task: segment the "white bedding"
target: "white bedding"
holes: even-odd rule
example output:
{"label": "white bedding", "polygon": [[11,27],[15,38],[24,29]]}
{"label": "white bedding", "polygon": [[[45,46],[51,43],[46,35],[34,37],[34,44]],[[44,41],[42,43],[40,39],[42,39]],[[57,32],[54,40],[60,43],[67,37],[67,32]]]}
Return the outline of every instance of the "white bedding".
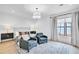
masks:
{"label": "white bedding", "polygon": [[29,53],[30,54],[64,54],[75,53],[79,53],[79,49],[74,47],[70,45],[65,44],[56,42],[49,42],[47,43],[38,45],[38,46],[31,49]]}

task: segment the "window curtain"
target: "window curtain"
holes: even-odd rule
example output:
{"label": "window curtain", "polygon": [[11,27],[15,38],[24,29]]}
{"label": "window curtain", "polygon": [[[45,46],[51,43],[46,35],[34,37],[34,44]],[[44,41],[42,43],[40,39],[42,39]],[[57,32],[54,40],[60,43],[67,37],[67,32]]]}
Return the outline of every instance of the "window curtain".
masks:
{"label": "window curtain", "polygon": [[77,16],[77,44],[76,44],[79,48],[79,13],[78,11],[76,18]]}
{"label": "window curtain", "polygon": [[[72,13],[72,35],[70,36],[72,36],[71,40],[71,44],[75,46],[79,47],[79,12],[76,12]],[[57,23],[56,18],[57,17],[53,17],[52,22],[52,27],[53,25],[52,30],[52,40],[57,41],[58,41],[57,38],[57,33],[56,28],[57,24],[56,21]]]}
{"label": "window curtain", "polygon": [[63,36],[58,37],[57,30],[57,20],[59,19],[68,18],[66,17],[71,17],[71,14],[67,14],[69,15],[64,15],[56,17],[53,18],[53,25],[52,23],[53,27],[53,39],[54,41],[58,41],[71,44],[71,40],[70,42],[71,39],[67,38],[70,40],[65,40],[67,39],[63,37],[67,37],[65,36],[61,37]]}
{"label": "window curtain", "polygon": [[78,32],[78,22],[79,16],[79,12],[76,12],[72,14],[72,42],[71,40],[72,44],[72,45],[77,46],[79,45]]}
{"label": "window curtain", "polygon": [[51,23],[52,27],[51,30],[52,34],[51,32],[51,37],[53,41],[57,41],[57,37],[56,28],[57,23],[56,25],[56,18],[54,17],[52,17],[52,25]]}
{"label": "window curtain", "polygon": [[[73,22],[74,24],[75,22],[75,26],[73,23],[73,28],[75,30],[71,31],[73,32],[72,39],[72,44],[78,47],[79,47],[79,12],[77,12],[73,14]],[[75,20],[75,21],[74,22],[74,20]]]}

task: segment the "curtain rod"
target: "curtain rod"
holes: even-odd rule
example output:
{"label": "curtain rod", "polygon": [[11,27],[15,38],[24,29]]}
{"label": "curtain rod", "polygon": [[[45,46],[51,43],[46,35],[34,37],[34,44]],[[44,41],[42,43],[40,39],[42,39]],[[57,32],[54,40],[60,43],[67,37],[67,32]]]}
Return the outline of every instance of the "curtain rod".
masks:
{"label": "curtain rod", "polygon": [[65,13],[67,14],[63,14],[55,16],[55,17],[67,15],[72,13]]}
{"label": "curtain rod", "polygon": [[[54,17],[63,16],[65,15],[74,13],[79,12],[79,8],[77,8],[77,9],[66,12],[60,13],[59,15],[55,14]],[[51,16],[50,18],[52,18]]]}

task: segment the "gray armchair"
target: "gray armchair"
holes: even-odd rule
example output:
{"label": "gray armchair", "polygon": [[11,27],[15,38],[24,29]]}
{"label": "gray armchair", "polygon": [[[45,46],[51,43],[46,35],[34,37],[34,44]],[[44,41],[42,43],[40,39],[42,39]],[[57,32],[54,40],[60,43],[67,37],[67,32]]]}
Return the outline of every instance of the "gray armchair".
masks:
{"label": "gray armchair", "polygon": [[27,40],[20,39],[20,48],[27,50],[29,53],[30,48],[31,50],[32,48],[37,46],[37,41],[32,38],[30,38],[30,39],[26,41]]}
{"label": "gray armchair", "polygon": [[36,34],[38,44],[48,43],[46,42],[48,42],[48,38],[45,34],[44,36],[43,33],[37,33],[37,36]]}

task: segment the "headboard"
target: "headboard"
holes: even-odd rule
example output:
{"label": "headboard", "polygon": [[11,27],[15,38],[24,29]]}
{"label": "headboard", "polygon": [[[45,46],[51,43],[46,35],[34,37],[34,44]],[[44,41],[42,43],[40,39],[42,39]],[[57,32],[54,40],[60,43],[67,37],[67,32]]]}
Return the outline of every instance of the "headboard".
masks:
{"label": "headboard", "polygon": [[36,34],[36,31],[30,31],[30,34]]}
{"label": "headboard", "polygon": [[19,32],[19,35],[29,35],[29,32]]}

